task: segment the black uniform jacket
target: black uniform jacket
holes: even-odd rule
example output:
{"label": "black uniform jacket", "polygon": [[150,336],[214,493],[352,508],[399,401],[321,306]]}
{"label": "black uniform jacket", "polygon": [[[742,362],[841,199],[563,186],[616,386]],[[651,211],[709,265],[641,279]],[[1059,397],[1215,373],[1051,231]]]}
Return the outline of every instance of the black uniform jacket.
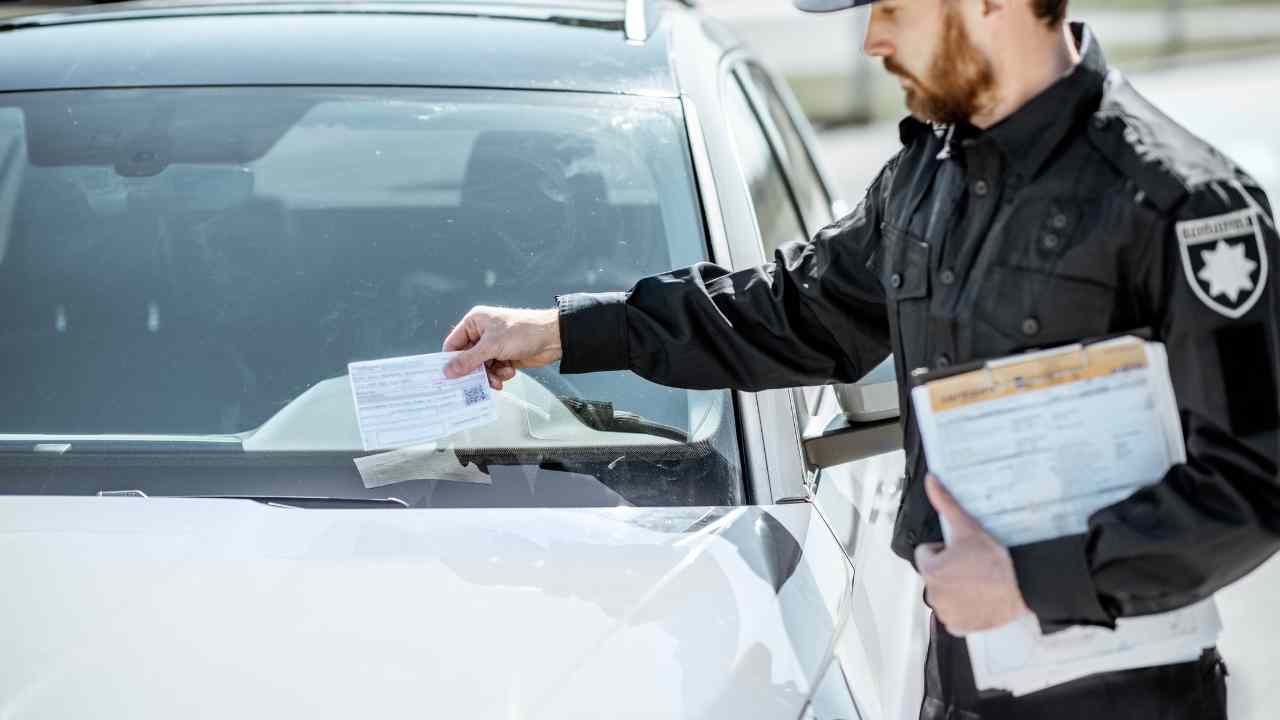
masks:
{"label": "black uniform jacket", "polygon": [[1220,153],[1167,118],[1109,67],[1086,27],[1072,26],[1084,59],[1075,69],[1006,120],[985,131],[963,126],[938,128],[909,119],[900,126],[904,148],[886,165],[857,209],[808,241],[783,246],[770,265],[735,272],[707,263],[642,280],[627,293],[568,295],[559,298],[564,373],[627,369],[669,387],[755,390],[856,381],[893,351],[901,391],[908,479],[895,530],[894,551],[909,559],[916,544],[940,540],[939,523],[923,491],[925,460],[907,394],[911,372],[1147,327],[1166,346],[1189,457],[1161,482],[1091,517],[1088,533],[1011,549],[1024,598],[1046,627],[1074,624],[1112,625],[1117,617],[1157,613],[1198,601],[1257,567],[1280,546],[1280,486],[1277,482],[1278,369],[1276,233],[1267,199],[1254,181]]}

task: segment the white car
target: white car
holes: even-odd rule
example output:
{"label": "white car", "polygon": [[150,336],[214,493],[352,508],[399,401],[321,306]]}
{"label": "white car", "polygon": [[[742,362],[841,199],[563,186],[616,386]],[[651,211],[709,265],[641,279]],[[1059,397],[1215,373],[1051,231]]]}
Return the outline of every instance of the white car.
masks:
{"label": "white car", "polygon": [[553,370],[524,372],[496,397],[498,420],[416,452],[400,477],[370,483],[352,463],[363,451],[346,374],[348,362],[436,351],[451,325],[473,304],[549,306],[558,292],[623,289],[645,276],[706,260],[738,268],[762,263],[779,244],[809,236],[844,210],[815,162],[810,129],[785,88],[721,27],[682,3],[609,0],[210,3],[165,0],[104,6],[0,22],[0,572],[0,718],[354,717],[887,719],[916,717],[927,619],[914,573],[887,550],[903,467],[892,373],[881,370],[858,386],[748,394],[663,388],[626,373],[564,378]]}

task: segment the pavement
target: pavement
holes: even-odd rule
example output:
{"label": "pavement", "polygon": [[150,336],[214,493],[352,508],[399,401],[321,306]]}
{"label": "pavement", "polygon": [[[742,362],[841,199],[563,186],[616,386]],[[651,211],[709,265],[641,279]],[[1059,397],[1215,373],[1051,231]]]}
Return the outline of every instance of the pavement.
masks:
{"label": "pavement", "polygon": [[[1231,61],[1138,74],[1131,78],[1137,88],[1189,129],[1213,143],[1248,171],[1266,188],[1274,203],[1280,199],[1280,104],[1280,56]],[[1229,692],[1233,720],[1267,720],[1277,716],[1276,707],[1280,705],[1280,688],[1272,678],[1280,663],[1280,613],[1275,612],[1280,594],[1280,557],[1217,595],[1225,627],[1220,647],[1230,669]],[[832,130],[819,135],[822,159],[845,199],[852,204],[862,197],[883,162],[899,147],[895,123],[883,123],[866,127]]]}

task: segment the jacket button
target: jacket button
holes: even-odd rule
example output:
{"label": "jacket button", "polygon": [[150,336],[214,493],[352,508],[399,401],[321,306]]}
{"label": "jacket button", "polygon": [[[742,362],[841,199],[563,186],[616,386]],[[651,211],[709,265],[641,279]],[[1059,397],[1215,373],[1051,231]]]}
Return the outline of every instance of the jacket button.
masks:
{"label": "jacket button", "polygon": [[935,366],[940,369],[946,369],[951,365],[952,361],[950,357],[946,354],[940,354],[935,361]]}
{"label": "jacket button", "polygon": [[1048,250],[1056,250],[1060,244],[1060,239],[1058,235],[1050,233],[1043,236],[1042,241],[1043,247]]}
{"label": "jacket button", "polygon": [[1033,336],[1039,333],[1041,328],[1040,323],[1036,317],[1027,317],[1022,324],[1022,332],[1028,336]]}
{"label": "jacket button", "polygon": [[906,532],[905,537],[907,544],[911,545],[915,545],[917,541],[918,537],[917,533],[913,530]]}
{"label": "jacket button", "polygon": [[956,277],[954,271],[948,268],[943,270],[940,274],[940,280],[945,285],[951,285],[956,281]]}
{"label": "jacket button", "polygon": [[1054,228],[1058,230],[1063,230],[1068,226],[1069,220],[1065,214],[1059,213],[1052,218],[1051,223]]}
{"label": "jacket button", "polygon": [[890,283],[892,287],[896,289],[901,287],[903,283],[903,276],[899,273],[894,273],[890,279]]}
{"label": "jacket button", "polygon": [[973,191],[978,197],[986,196],[990,190],[989,184],[984,180],[977,180],[973,186]]}

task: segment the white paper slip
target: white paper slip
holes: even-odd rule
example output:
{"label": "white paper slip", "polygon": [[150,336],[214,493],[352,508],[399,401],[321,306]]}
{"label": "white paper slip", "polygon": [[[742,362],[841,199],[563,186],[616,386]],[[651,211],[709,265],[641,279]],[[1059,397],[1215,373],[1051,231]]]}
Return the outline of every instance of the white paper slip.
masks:
{"label": "white paper slip", "polygon": [[365,450],[392,449],[434,441],[464,430],[486,425],[497,420],[497,407],[483,367],[468,375],[454,380],[445,379],[443,368],[456,353],[430,354],[351,363],[348,368],[359,428]]}
{"label": "white paper slip", "polygon": [[[997,540],[1010,547],[1086,532],[1092,514],[1124,500],[1145,486],[1160,482],[1171,467],[1186,461],[1182,430],[1163,345],[1126,338],[1093,345],[1040,352],[991,362],[981,369],[935,380],[913,390],[912,397],[929,466],[959,502]],[[966,638],[978,688],[1005,689],[1019,696],[1096,673],[1193,660],[1215,643],[1222,625],[1212,598],[1194,606],[1154,616],[1120,620],[1116,630],[1077,627],[1046,637],[1033,617]],[[944,522],[944,538],[951,532]]]}
{"label": "white paper slip", "polygon": [[1116,631],[1091,627],[1076,627],[1050,635],[1043,635],[1034,616],[1029,615],[1003,628],[970,635],[966,638],[977,687],[984,689],[999,688],[1020,696],[1099,673],[1193,661],[1200,657],[1202,651],[1215,645],[1222,628],[1215,600],[1209,599],[1180,610],[1151,616],[1118,620]]}
{"label": "white paper slip", "polygon": [[365,487],[371,489],[404,482],[418,480],[447,481],[491,485],[493,479],[473,464],[463,465],[453,452],[440,450],[434,442],[353,459]]}

